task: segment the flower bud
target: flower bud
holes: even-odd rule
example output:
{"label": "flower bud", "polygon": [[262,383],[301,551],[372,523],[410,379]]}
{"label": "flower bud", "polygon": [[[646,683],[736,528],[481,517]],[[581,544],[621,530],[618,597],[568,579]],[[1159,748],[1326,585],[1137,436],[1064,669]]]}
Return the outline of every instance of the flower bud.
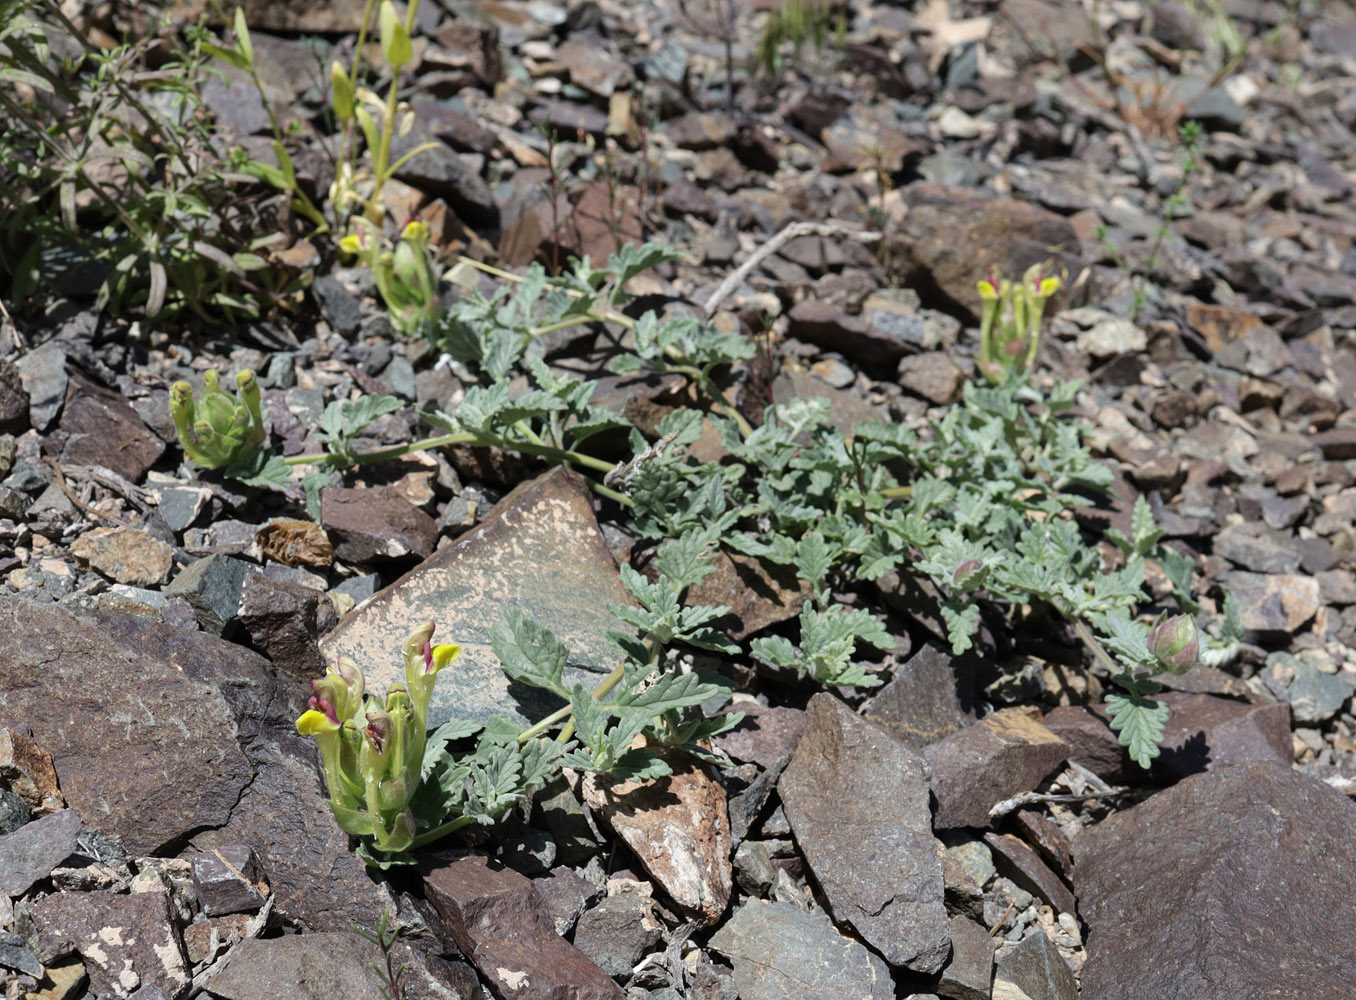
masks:
{"label": "flower bud", "polygon": [[973,590],[982,586],[987,576],[988,566],[980,559],[971,558],[965,560],[959,564],[953,573],[952,584],[955,589],[962,592]]}
{"label": "flower bud", "polygon": [[1184,673],[1197,663],[1199,651],[1199,629],[1193,616],[1180,615],[1169,618],[1165,611],[1150,627],[1147,638],[1149,650],[1164,670],[1177,674]]}

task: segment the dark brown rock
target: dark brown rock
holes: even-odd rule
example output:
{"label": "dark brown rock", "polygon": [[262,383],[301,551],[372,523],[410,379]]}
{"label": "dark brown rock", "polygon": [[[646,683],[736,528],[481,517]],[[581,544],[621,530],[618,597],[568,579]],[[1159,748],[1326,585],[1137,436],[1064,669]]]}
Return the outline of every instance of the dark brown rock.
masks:
{"label": "dark brown rock", "polygon": [[1136,767],[1129,758],[1127,750],[1120,745],[1105,716],[1086,706],[1059,706],[1046,714],[1043,720],[1044,725],[1063,740],[1069,747],[1068,760],[1086,767],[1101,778],[1113,784],[1123,782],[1136,773]]}
{"label": "dark brown rock", "polygon": [[135,483],[139,481],[164,452],[165,444],[145,425],[132,407],[118,394],[94,383],[77,370],[71,369],[58,431],[45,445],[59,443],[59,461],[63,464],[102,466]]}
{"label": "dark brown rock", "polygon": [[[1019,278],[1029,266],[1054,258],[1072,274],[1077,273],[1079,240],[1067,218],[1018,200],[990,198],[972,189],[920,183],[911,184],[901,192],[909,207],[891,247],[913,286],[944,297],[957,307],[973,313],[977,308],[976,283],[994,268],[1007,278]],[[1059,300],[1046,307],[1052,315]]]}
{"label": "dark brown rock", "polygon": [[1205,770],[1213,770],[1253,761],[1273,761],[1287,767],[1293,762],[1289,706],[1283,703],[1255,705],[1209,695],[1168,692],[1159,697],[1171,708],[1165,728],[1162,753],[1153,763],[1153,773],[1157,779],[1171,782]]}
{"label": "dark brown rock", "polygon": [[320,636],[331,629],[338,620],[333,604],[325,594],[303,585],[272,580],[257,573],[246,578],[242,587],[239,619],[254,646],[266,654],[273,663],[290,672],[305,677],[319,677],[325,673],[325,663],[318,644]]}
{"label": "dark brown rock", "polygon": [[770,626],[796,617],[805,601],[810,595],[810,587],[795,577],[795,573],[740,553],[729,553],[720,549],[709,562],[715,571],[689,590],[686,600],[692,605],[726,606],[731,610],[722,620],[732,638],[741,640]]}
{"label": "dark brown rock", "polygon": [[1051,868],[1067,882],[1070,878],[1074,867],[1070,842],[1058,825],[1044,815],[1029,809],[1022,809],[1013,815],[1013,822],[1027,843],[1033,846]]}
{"label": "dark brown rock", "polygon": [[832,305],[807,297],[794,306],[788,314],[790,336],[830,351],[836,351],[851,359],[870,365],[893,366],[906,352],[908,345],[878,328],[870,326],[861,318],[847,315]]}
{"label": "dark brown rock", "polygon": [[231,844],[191,857],[192,879],[204,914],[211,916],[257,911],[263,904],[268,890],[263,880],[259,862],[252,848],[245,844]]}
{"label": "dark brown rock", "polygon": [[1348,996],[1356,961],[1356,943],[1341,919],[1356,892],[1356,847],[1348,833],[1356,822],[1356,804],[1325,784],[1269,762],[1257,762],[1197,775],[1083,832],[1075,843],[1080,910],[1088,926],[1088,960],[1082,972],[1082,1000],[1234,1000],[1239,997],[1266,997],[1284,1000]]}
{"label": "dark brown rock", "polygon": [[38,934],[52,935],[73,941],[90,977],[91,991],[100,996],[129,997],[138,987],[155,986],[170,996],[178,996],[190,982],[180,935],[171,913],[169,894],[164,892],[144,892],[127,895],[94,892],[63,891],[34,901],[29,910]]}
{"label": "dark brown rock", "polygon": [[1072,892],[1060,877],[1045,864],[1031,847],[1019,838],[1009,834],[990,833],[984,834],[984,839],[993,851],[994,864],[1000,874],[1042,899],[1058,912],[1077,914],[1076,901]]}
{"label": "dark brown rock", "polygon": [[58,786],[58,781],[51,756],[20,730],[0,726],[0,777],[8,788],[19,796],[32,814],[39,815],[63,809],[65,802]]}
{"label": "dark brown rock", "polygon": [[1310,440],[1313,445],[1321,449],[1325,459],[1341,461],[1356,458],[1356,427],[1337,427],[1314,435]]}
{"label": "dark brown rock", "polygon": [[29,424],[29,397],[23,386],[19,371],[10,361],[0,359],[0,433],[18,434],[26,430]]}
{"label": "dark brown rock", "polygon": [[941,969],[950,947],[938,845],[932,834],[927,797],[927,767],[917,754],[856,714],[831,695],[819,693],[809,703],[804,734],[778,785],[784,808],[801,849],[836,921],[851,928],[892,964],[928,974]]}
{"label": "dark brown rock", "polygon": [[450,938],[499,994],[521,1000],[623,1000],[625,994],[605,973],[555,933],[548,906],[530,880],[483,857],[475,856],[425,867],[423,883],[425,895],[441,919],[440,935]]}
{"label": "dark brown rock", "polygon": [[411,558],[425,559],[432,554],[437,538],[436,522],[410,503],[391,487],[354,489],[330,487],[321,491],[321,524],[334,541],[336,554],[340,559],[357,564],[398,561]]}
{"label": "dark brown rock", "polygon": [[1067,963],[1044,932],[1038,929],[1029,933],[1018,942],[1005,944],[998,954],[993,989],[995,997],[1029,998],[1033,1000],[1079,1000],[1079,985]]}
{"label": "dark brown rock", "polygon": [[109,631],[56,607],[0,598],[0,661],[6,665],[0,680],[0,714],[31,725],[35,741],[51,754],[67,801],[83,815],[98,817],[98,827],[122,837],[132,851],[149,854],[183,839],[191,830],[223,824],[251,775],[229,707],[217,688],[184,675],[155,647],[124,646],[112,640]]}
{"label": "dark brown rock", "polygon": [[1068,746],[1045,726],[1016,709],[1003,709],[970,727],[926,747],[922,752],[932,771],[932,792],[936,800],[933,819],[934,830],[968,827],[984,828],[990,824],[989,812],[992,806],[1022,792],[1030,791],[1067,759]]}
{"label": "dark brown rock", "polygon": [[862,713],[910,748],[917,750],[959,731],[977,720],[984,704],[983,688],[990,673],[980,658],[974,655],[957,656],[930,643],[923,647],[895,671],[894,678],[862,707]]}

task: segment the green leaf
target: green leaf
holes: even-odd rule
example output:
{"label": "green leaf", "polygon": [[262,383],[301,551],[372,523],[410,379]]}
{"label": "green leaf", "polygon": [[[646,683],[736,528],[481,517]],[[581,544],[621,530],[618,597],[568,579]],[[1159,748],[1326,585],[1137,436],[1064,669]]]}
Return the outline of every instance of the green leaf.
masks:
{"label": "green leaf", "polygon": [[243,8],[238,6],[234,11],[233,26],[237,41],[237,45],[246,62],[246,66],[254,64],[254,53],[250,34]]}
{"label": "green leaf", "polygon": [[1112,693],[1107,696],[1107,707],[1113,731],[1117,732],[1119,744],[1127,749],[1131,758],[1142,767],[1148,768],[1153,760],[1160,752],[1160,747],[1169,713],[1168,704],[1138,695],[1124,695]]}
{"label": "green leaf", "polygon": [[948,640],[951,644],[954,653],[958,655],[970,649],[973,645],[972,636],[979,623],[979,606],[972,604],[961,607],[945,604],[940,608],[948,633]]}
{"label": "green leaf", "polygon": [[382,0],[379,10],[379,22],[381,50],[388,65],[397,71],[412,59],[412,47],[408,30],[398,14],[391,0]]}
{"label": "green leaf", "polygon": [[818,530],[809,532],[801,538],[796,548],[795,564],[798,574],[816,590],[820,588],[834,561],[833,554],[823,535]]}
{"label": "green leaf", "polygon": [[571,694],[562,681],[563,670],[568,661],[568,649],[549,629],[539,625],[518,608],[505,608],[491,630],[491,645],[506,674],[514,680],[551,691],[567,699]]}
{"label": "green leaf", "polygon": [[697,706],[725,690],[721,686],[705,681],[698,673],[677,674],[669,672],[661,674],[650,687],[638,692],[628,692],[605,704],[614,711],[642,712],[649,718],[667,711]]}

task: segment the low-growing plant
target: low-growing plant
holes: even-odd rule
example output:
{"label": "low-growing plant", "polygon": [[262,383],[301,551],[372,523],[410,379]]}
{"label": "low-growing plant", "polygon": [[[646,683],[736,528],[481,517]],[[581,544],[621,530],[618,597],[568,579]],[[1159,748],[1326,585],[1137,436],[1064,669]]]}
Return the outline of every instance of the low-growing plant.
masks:
{"label": "low-growing plant", "polygon": [[621,579],[637,605],[610,605],[611,612],[635,631],[609,630],[608,637],[618,651],[619,665],[591,690],[563,679],[569,650],[549,631],[515,608],[507,608],[492,630],[492,647],[510,680],[551,691],[565,703],[561,709],[525,729],[499,717],[480,723],[451,719],[427,733],[427,712],[437,673],[459,658],[460,646],[432,643],[433,623],[414,630],[402,646],[406,683],[391,685],[381,701],[367,691],[362,671],[346,657],[313,686],[310,707],[296,720],[298,732],[315,737],[323,760],[329,806],[339,826],[359,839],[358,854],[373,868],[412,863],[411,852],[473,823],[491,824],[562,767],[636,780],[672,773],[665,755],[672,750],[722,764],[726,760],[701,743],[739,724],[743,712],[704,718],[697,707],[729,692],[726,684],[696,672],[671,669],[666,653],[672,644],[729,653],[737,650],[711,623],[729,608],[681,605],[679,594],[697,577],[707,554],[700,542],[677,540],[660,552],[656,582],[624,566]]}
{"label": "low-growing plant", "polygon": [[[1157,752],[1165,718],[1155,674],[1226,657],[1240,634],[1231,602],[1214,638],[1193,631],[1200,608],[1191,595],[1192,560],[1164,547],[1146,502],[1136,503],[1130,534],[1104,533],[1122,556],[1113,569],[1070,514],[1109,486],[1112,474],[1089,454],[1079,425],[1068,418],[1079,384],[1058,382],[1042,392],[1016,363],[996,385],[967,384],[961,399],[919,435],[896,424],[866,423],[845,432],[830,424],[828,400],[806,397],[767,407],[757,428],[730,404],[725,393],[735,365],[754,354],[747,337],[718,331],[693,317],[623,314],[628,279],[673,253],[650,246],[625,248],[600,269],[581,261],[555,280],[536,264],[488,297],[472,290],[430,330],[435,342],[475,378],[456,409],[422,414],[442,434],[395,448],[364,449],[360,434],[373,419],[402,405],[393,396],[331,401],[321,419],[323,452],[282,458],[260,443],[247,463],[233,447],[229,458],[261,483],[292,489],[292,466],[313,466],[301,483],[314,512],[317,489],[344,468],[454,443],[494,446],[583,470],[596,491],[620,505],[629,532],[657,548],[655,582],[624,566],[623,579],[641,609],[619,609],[616,614],[649,638],[617,642],[632,664],[591,695],[598,702],[633,672],[657,669],[659,649],[669,642],[741,652],[709,630],[720,609],[682,607],[681,596],[712,571],[707,559],[719,548],[793,570],[810,594],[794,624],[754,639],[746,650],[753,659],[833,685],[871,685],[878,679],[865,651],[891,649],[892,636],[867,606],[846,606],[837,595],[878,584],[894,573],[930,586],[940,627],[956,653],[970,649],[982,615],[1063,619],[1123,693],[1110,697],[1113,726],[1136,760],[1146,765]],[[660,420],[651,437],[591,401],[596,384],[558,371],[542,358],[538,338],[545,332],[596,322],[623,332],[613,343],[612,371],[680,373],[705,397],[705,406],[679,407]],[[575,765],[616,770],[637,733],[682,735],[683,720],[647,721],[622,741],[625,726],[601,741],[595,707],[542,665],[566,662],[560,645],[511,615],[496,647],[511,677],[547,688],[568,701],[588,750],[561,750]],[[1037,306],[993,322],[998,350],[1017,340],[1013,361],[1029,359],[1049,281],[1028,273]],[[1172,582],[1177,615],[1146,620],[1145,570],[1152,559]],[[580,450],[602,430],[628,433],[632,458],[616,464]],[[708,431],[717,434],[729,457],[697,462],[686,450]],[[484,738],[507,747],[508,729],[489,727]],[[229,431],[239,411],[214,402]]]}
{"label": "low-growing plant", "polygon": [[826,0],[787,0],[768,12],[755,52],[754,60],[757,67],[766,77],[774,79],[780,76],[785,66],[785,49],[789,46],[795,59],[799,59],[807,44],[813,45],[816,50],[823,50],[831,41],[840,46],[846,32],[847,8]]}
{"label": "low-growing plant", "polygon": [[268,193],[215,138],[200,97],[210,57],[203,34],[192,30],[172,61],[152,72],[145,64],[154,37],[102,50],[87,41],[54,0],[25,0],[10,4],[0,25],[0,236],[14,300],[23,300],[65,273],[80,273],[96,289],[96,307],[168,319],[190,313],[210,324],[291,306],[310,278],[273,254],[288,238],[268,220]]}

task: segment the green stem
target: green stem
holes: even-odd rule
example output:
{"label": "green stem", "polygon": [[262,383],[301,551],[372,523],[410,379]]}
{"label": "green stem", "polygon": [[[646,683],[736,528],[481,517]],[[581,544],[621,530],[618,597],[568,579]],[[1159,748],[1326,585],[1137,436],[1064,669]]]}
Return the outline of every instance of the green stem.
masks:
{"label": "green stem", "polygon": [[[537,736],[566,719],[572,714],[573,709],[571,705],[566,705],[519,734],[517,741],[521,744]],[[600,700],[610,693],[624,677],[625,664],[622,664],[609,673],[594,689],[591,695],[594,700]]]}
{"label": "green stem", "polygon": [[882,497],[886,499],[903,499],[912,497],[913,493],[913,486],[899,486],[895,487],[884,488],[880,492]]}
{"label": "green stem", "polygon": [[425,846],[457,830],[471,822],[470,818],[466,816],[459,816],[436,827],[415,836],[410,845],[410,850]]}

